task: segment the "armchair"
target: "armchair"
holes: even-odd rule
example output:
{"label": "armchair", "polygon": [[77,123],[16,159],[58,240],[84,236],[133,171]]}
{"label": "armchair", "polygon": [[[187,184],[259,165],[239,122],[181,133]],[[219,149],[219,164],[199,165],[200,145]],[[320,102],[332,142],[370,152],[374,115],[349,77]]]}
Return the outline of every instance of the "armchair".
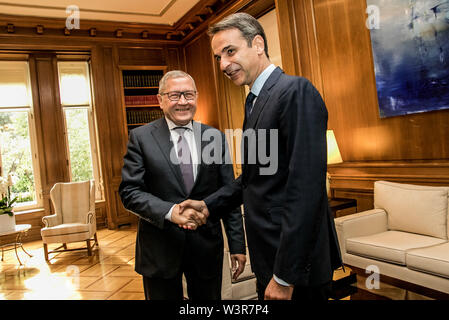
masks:
{"label": "armchair", "polygon": [[[226,233],[222,222],[222,226],[224,242],[223,270],[222,277],[222,300],[252,300],[257,299],[256,282],[255,274],[252,272],[248,250],[246,247],[246,255],[247,259],[244,271],[237,280],[232,280],[232,269],[230,257],[230,253]],[[246,231],[245,233],[245,239],[246,237]]]}
{"label": "armchair", "polygon": [[[56,183],[50,191],[50,196],[54,209],[55,214],[42,217],[44,228],[40,229],[44,247],[45,258],[48,262],[50,253],[79,250],[84,250],[84,248],[70,249],[67,248],[67,243],[86,241],[87,246],[88,256],[92,256],[92,248],[96,245],[98,246],[96,231],[95,200],[95,183],[93,179],[89,181],[65,183]],[[51,243],[62,243],[62,245],[49,253],[47,245]],[[94,245],[89,244],[94,239]]]}

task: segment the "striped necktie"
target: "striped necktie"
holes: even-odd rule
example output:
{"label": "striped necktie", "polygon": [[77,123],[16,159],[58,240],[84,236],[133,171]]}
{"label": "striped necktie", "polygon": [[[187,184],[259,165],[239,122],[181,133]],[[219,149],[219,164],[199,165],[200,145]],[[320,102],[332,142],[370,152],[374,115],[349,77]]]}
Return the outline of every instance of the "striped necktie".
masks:
{"label": "striped necktie", "polygon": [[185,131],[190,129],[183,127],[175,127],[174,130],[176,130],[179,136],[177,143],[177,151],[178,159],[180,163],[180,167],[187,193],[190,193],[193,187],[194,182],[193,171],[192,159],[190,149],[188,145],[187,141],[184,135]]}

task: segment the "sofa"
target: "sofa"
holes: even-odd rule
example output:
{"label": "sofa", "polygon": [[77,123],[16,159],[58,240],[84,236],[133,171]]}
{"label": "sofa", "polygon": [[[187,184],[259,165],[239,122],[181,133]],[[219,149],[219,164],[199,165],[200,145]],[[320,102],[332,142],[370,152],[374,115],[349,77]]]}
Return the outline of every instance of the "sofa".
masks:
{"label": "sofa", "polygon": [[344,264],[350,268],[363,270],[367,278],[371,274],[365,270],[378,270],[381,283],[385,279],[393,280],[401,285],[410,286],[418,293],[422,292],[427,295],[445,299],[449,299],[449,187],[422,186],[381,181],[375,181],[374,186],[374,209],[334,219]]}

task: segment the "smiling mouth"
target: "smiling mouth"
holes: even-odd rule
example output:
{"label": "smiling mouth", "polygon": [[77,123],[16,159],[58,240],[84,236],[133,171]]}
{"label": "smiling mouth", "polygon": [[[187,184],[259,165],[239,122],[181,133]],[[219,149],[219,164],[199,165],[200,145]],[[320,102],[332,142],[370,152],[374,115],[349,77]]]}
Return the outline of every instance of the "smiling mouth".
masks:
{"label": "smiling mouth", "polygon": [[190,108],[186,107],[187,108],[175,108],[175,111],[180,112],[185,112],[190,111]]}
{"label": "smiling mouth", "polygon": [[225,72],[228,77],[233,78],[235,77],[240,70],[241,69],[236,69],[238,70],[233,70],[230,72]]}

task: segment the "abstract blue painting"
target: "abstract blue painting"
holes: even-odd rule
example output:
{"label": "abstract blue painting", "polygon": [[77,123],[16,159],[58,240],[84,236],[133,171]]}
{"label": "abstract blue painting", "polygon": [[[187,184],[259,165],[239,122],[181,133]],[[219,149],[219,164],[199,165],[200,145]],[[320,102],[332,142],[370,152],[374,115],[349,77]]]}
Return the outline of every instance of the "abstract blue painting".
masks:
{"label": "abstract blue painting", "polygon": [[377,6],[380,19],[379,29],[371,28],[370,33],[373,52],[376,82],[380,114],[381,118],[449,108],[449,0],[367,0],[367,4]]}

